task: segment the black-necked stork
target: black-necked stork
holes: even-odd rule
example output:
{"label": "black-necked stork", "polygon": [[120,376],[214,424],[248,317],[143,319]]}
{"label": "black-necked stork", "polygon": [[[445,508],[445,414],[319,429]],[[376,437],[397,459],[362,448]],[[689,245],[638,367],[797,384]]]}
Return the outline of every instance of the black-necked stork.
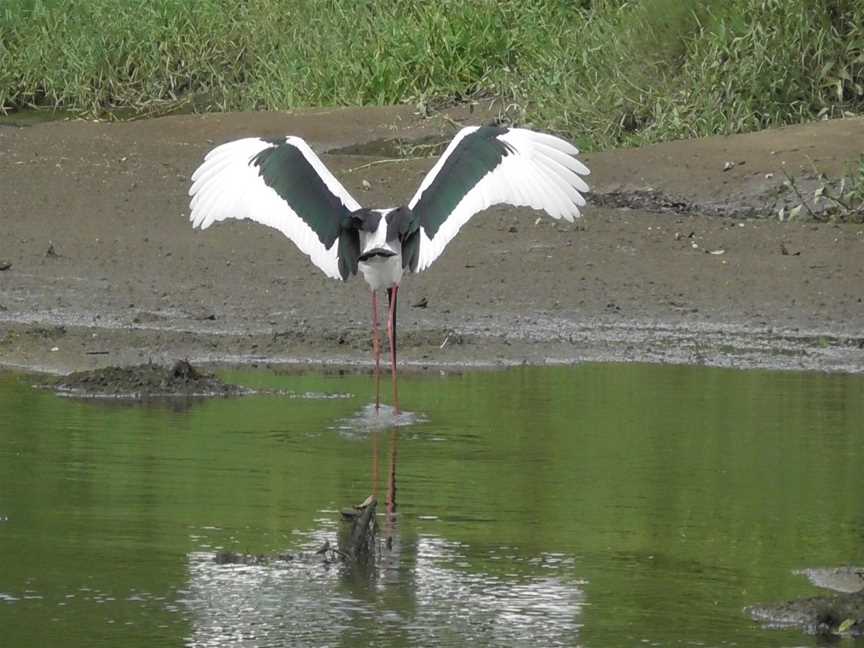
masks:
{"label": "black-necked stork", "polygon": [[576,157],[579,150],[559,137],[519,128],[468,127],[461,129],[425,177],[407,206],[384,209],[363,209],[331,173],[303,139],[292,136],[273,139],[247,138],[226,143],[212,150],[192,176],[190,218],[194,227],[203,229],[228,218],[250,219],[280,230],[329,277],[346,280],[360,271],[372,290],[372,320],[376,383],[376,411],[380,401],[380,352],[377,295],[382,288],[387,290],[389,306],[388,328],[395,412],[399,411],[396,369],[396,307],[398,290],[404,271],[419,272],[430,266],[471,216],[495,204],[531,207],[571,222],[579,215],[588,186],[581,177],[590,172]]}

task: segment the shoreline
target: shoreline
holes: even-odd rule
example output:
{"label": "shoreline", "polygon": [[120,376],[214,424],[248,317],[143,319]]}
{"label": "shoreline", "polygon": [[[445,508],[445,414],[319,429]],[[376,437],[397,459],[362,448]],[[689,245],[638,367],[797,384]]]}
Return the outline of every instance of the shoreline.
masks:
{"label": "shoreline", "polygon": [[[642,362],[864,373],[864,224],[778,220],[777,209],[789,209],[797,197],[781,187],[786,172],[804,189],[817,182],[812,167],[837,178],[860,153],[855,144],[864,140],[864,119],[856,118],[581,156],[590,168],[591,202],[575,225],[557,222],[529,210],[497,207],[473,218],[429,271],[405,278],[399,318],[399,362],[405,367],[489,367],[594,362]],[[369,295],[363,282],[327,280],[280,233],[250,222],[223,223],[195,233],[188,222],[188,176],[213,144],[242,136],[294,133],[305,137],[359,202],[372,206],[396,204],[410,196],[435,158],[391,158],[394,142],[448,142],[460,123],[482,123],[490,116],[457,108],[442,118],[419,116],[409,106],[275,113],[183,115],[129,123],[54,122],[0,130],[0,149],[10,152],[0,177],[5,192],[0,260],[9,266],[0,272],[0,366],[57,373],[185,358],[201,364],[321,364],[364,367],[370,358]]]}

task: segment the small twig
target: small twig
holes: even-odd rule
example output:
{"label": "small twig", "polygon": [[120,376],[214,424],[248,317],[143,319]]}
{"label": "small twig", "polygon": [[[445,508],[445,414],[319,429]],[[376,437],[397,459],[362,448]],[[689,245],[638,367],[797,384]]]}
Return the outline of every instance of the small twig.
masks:
{"label": "small twig", "polygon": [[187,106],[193,101],[194,97],[187,96],[182,98],[165,101],[153,100],[155,101],[144,102],[141,106],[141,111],[126,119],[126,121],[136,121],[151,118],[155,116],[164,116],[170,114]]}
{"label": "small twig", "polygon": [[406,158],[393,158],[377,160],[347,169],[344,173],[353,173],[360,170],[383,164],[389,164],[401,162],[425,159],[425,157],[410,157]]}
{"label": "small twig", "polygon": [[441,119],[453,126],[461,130],[465,125],[455,120],[448,115],[442,112],[438,114]]}
{"label": "small twig", "polygon": [[814,220],[818,220],[815,214],[809,206],[804,198],[798,189],[793,178],[792,178],[784,168],[783,173],[787,180],[789,184],[800,201],[800,203],[806,210],[810,216]]}
{"label": "small twig", "polygon": [[845,202],[838,197],[831,195],[827,188],[824,192],[824,197],[832,201],[838,205],[845,210],[851,212],[856,212],[855,208]]}
{"label": "small twig", "polygon": [[[444,141],[442,142],[435,142],[422,144],[404,145],[402,148],[407,151],[414,152],[421,150],[431,150],[434,155],[434,151],[448,143],[449,142]],[[402,159],[426,159],[431,156],[419,157],[407,156]]]}

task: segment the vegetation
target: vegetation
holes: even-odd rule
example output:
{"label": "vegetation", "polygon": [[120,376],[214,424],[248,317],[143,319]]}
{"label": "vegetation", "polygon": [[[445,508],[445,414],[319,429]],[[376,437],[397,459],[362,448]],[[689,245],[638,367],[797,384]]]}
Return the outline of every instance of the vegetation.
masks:
{"label": "vegetation", "polygon": [[[800,206],[806,208],[813,220],[827,220],[835,222],[843,222],[864,223],[864,154],[858,160],[856,165],[844,176],[838,179],[833,179],[823,175],[819,176],[822,182],[814,192],[813,204],[817,209],[821,207],[821,213],[817,214],[807,204],[806,198]],[[798,192],[793,179],[789,184]]]}
{"label": "vegetation", "polygon": [[0,7],[0,108],[8,111],[28,107],[55,107],[89,115],[158,113],[178,109],[284,109],[309,105],[345,105],[411,102],[433,107],[449,101],[496,97],[508,117],[570,134],[586,148],[604,148],[710,134],[739,132],[860,111],[864,105],[864,0],[704,0],[692,3],[675,0],[390,0],[144,0],[5,0]]}
{"label": "vegetation", "polygon": [[784,190],[791,190],[798,201],[789,211],[784,205],[777,214],[779,220],[797,220],[806,214],[812,221],[830,222],[864,223],[864,155],[861,155],[856,163],[848,166],[846,174],[838,178],[833,178],[822,173],[818,173],[819,183],[810,198],[799,186],[796,178],[784,171],[785,179],[783,185]]}

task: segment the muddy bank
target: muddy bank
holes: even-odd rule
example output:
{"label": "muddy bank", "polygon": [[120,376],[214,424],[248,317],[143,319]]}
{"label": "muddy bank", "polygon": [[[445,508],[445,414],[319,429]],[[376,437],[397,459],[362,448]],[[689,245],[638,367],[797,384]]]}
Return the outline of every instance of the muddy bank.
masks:
{"label": "muddy bank", "polygon": [[857,593],[815,597],[752,607],[747,610],[754,619],[769,629],[797,628],[808,634],[828,636],[843,636],[864,637],[864,591]]}
{"label": "muddy bank", "polygon": [[188,361],[178,360],[168,367],[150,363],[123,367],[108,367],[71,373],[59,379],[43,381],[39,386],[53,390],[62,395],[84,398],[96,398],[145,399],[169,397],[221,397],[245,395],[255,393],[250,389],[225,383],[215,376],[195,368]]}
{"label": "muddy bank", "polygon": [[[559,224],[525,209],[494,208],[472,220],[428,272],[405,278],[400,303],[400,354],[407,363],[420,367],[613,360],[701,363],[710,365],[863,371],[864,362],[864,225],[777,221],[777,207],[792,199],[779,186],[787,173],[807,183],[818,173],[841,175],[864,141],[864,120],[849,119],[733,137],[673,143],[637,150],[587,155],[595,204],[576,225]],[[193,362],[366,364],[369,352],[369,295],[362,281],[338,282],[324,278],[282,235],[255,224],[234,221],[197,233],[188,225],[188,177],[205,152],[221,141],[246,135],[298,134],[306,137],[361,204],[385,206],[407,201],[434,160],[423,156],[454,133],[458,123],[479,123],[492,116],[480,110],[427,119],[401,107],[277,114],[260,113],[170,117],[133,123],[63,122],[0,130],[0,184],[3,194],[0,287],[0,365],[61,372],[189,358]]]}
{"label": "muddy bank", "polygon": [[797,628],[808,634],[830,637],[843,636],[864,637],[864,569],[852,566],[830,568],[810,568],[794,572],[806,577],[813,585],[840,593],[829,596],[811,597],[749,607],[744,611],[767,629]]}

